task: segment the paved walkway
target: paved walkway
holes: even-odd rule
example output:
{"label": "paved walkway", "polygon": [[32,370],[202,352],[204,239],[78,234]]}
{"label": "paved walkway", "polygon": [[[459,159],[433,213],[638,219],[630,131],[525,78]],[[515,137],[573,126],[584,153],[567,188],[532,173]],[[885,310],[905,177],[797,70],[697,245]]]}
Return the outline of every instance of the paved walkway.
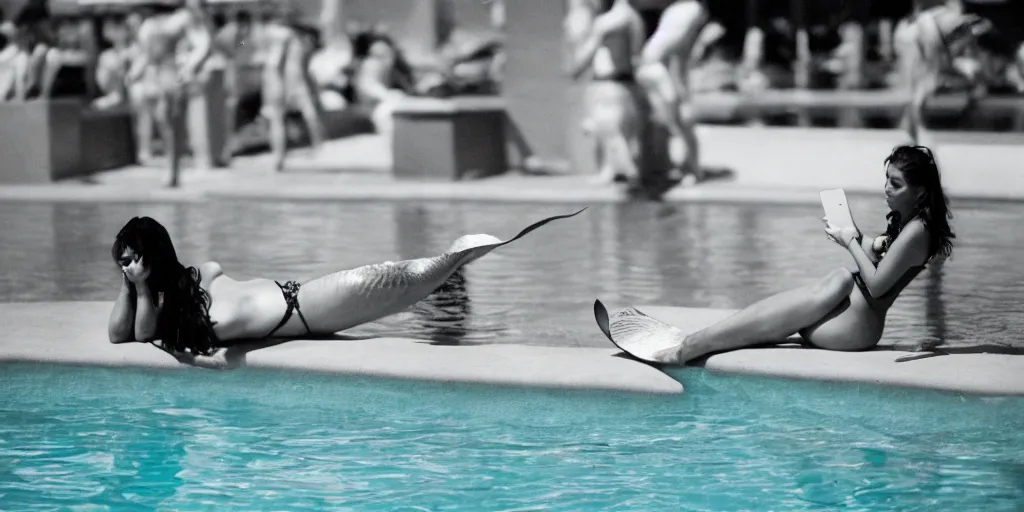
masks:
{"label": "paved walkway", "polygon": [[[300,149],[289,158],[288,168],[279,174],[271,171],[269,154],[236,158],[231,168],[200,173],[186,169],[180,189],[166,189],[161,185],[167,174],[161,169],[134,167],[101,173],[84,180],[66,180],[52,184],[0,186],[0,200],[145,201],[198,201],[213,198],[334,199],[447,199],[500,201],[613,202],[627,199],[621,188],[590,184],[585,176],[527,176],[512,173],[488,179],[458,182],[422,182],[396,181],[390,174],[390,149],[384,139],[373,135],[362,135],[329,142],[316,154]],[[819,189],[841,187],[852,193],[880,194],[883,180],[882,160],[901,139],[900,132],[881,130],[809,129],[795,128],[748,128],[701,126],[704,158],[708,165],[732,170],[732,178],[704,183],[689,189],[674,189],[665,196],[666,201],[752,201],[817,203]],[[932,143],[940,161],[947,193],[954,198],[1024,200],[1024,146],[987,143],[976,135],[944,134]]]}

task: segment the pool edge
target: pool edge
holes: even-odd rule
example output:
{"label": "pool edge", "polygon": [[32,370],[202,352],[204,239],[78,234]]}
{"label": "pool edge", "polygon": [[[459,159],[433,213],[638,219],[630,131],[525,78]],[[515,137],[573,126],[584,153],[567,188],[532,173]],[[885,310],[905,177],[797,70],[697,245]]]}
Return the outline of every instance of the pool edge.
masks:
{"label": "pool edge", "polygon": [[[424,340],[382,337],[365,340],[298,340],[254,351],[246,355],[246,368],[311,372],[396,379],[570,389],[606,390],[655,394],[683,394],[685,381],[679,368],[660,369],[622,357],[616,348],[558,347],[516,344],[487,344],[458,346],[436,345]],[[889,350],[839,352],[793,347],[775,347],[737,350],[713,355],[694,364],[714,373],[910,387],[984,396],[1024,396],[1024,355],[996,354],[952,354],[898,363],[894,359],[911,353]],[[113,345],[106,341],[106,322],[112,302],[60,302],[0,303],[0,321],[9,328],[0,332],[0,362],[30,362],[115,367],[185,368],[166,354],[148,345],[136,343]],[[682,316],[687,308],[644,307],[669,318],[670,309]]]}
{"label": "pool edge", "polygon": [[[503,344],[437,345],[425,340],[390,337],[367,339],[295,340],[246,353],[241,368],[287,370],[397,379],[569,389],[605,390],[651,394],[680,394],[685,390],[680,382],[659,370],[617,356],[614,348],[582,348]],[[169,355],[145,343],[110,344],[107,339],[106,326],[112,302],[67,302],[0,303],[0,323],[6,327],[0,333],[0,362],[25,362],[115,367],[185,368]]]}

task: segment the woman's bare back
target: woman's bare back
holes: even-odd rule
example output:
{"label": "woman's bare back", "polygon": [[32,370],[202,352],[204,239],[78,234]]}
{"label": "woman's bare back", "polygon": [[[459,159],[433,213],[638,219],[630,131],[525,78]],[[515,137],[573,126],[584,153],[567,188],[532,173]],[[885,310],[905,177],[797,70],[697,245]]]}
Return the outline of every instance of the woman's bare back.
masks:
{"label": "woman's bare back", "polygon": [[201,265],[202,287],[208,293],[210,300],[209,314],[218,338],[223,341],[259,338],[265,337],[280,320],[286,306],[282,293],[273,280],[261,278],[245,280],[237,280],[225,274],[219,263],[210,261]]}

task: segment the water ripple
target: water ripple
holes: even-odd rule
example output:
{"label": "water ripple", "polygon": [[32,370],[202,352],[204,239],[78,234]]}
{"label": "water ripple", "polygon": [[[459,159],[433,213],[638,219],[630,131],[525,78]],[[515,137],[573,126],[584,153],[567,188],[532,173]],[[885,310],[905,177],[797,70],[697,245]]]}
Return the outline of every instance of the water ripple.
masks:
{"label": "water ripple", "polygon": [[[377,510],[466,508],[523,511],[541,505],[546,510],[617,509],[738,510],[848,508],[854,510],[1012,509],[1024,499],[1024,432],[1003,426],[1024,424],[1024,401],[968,399],[934,393],[714,376],[692,369],[682,375],[690,392],[683,398],[646,397],[346,379],[248,371],[195,383],[208,374],[149,374],[139,371],[8,365],[0,378],[7,392],[0,401],[0,489],[6,509],[30,511],[85,504],[116,510],[207,507],[216,509]],[[106,405],[90,404],[94,392],[121,388],[121,395]],[[148,393],[130,394],[143,381]],[[26,390],[47,389],[32,396]]]}

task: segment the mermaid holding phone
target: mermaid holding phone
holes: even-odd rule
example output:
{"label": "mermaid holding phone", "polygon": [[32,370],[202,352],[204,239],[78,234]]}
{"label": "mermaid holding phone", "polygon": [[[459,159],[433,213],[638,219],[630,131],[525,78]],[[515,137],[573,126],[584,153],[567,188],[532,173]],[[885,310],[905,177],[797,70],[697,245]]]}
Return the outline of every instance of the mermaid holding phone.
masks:
{"label": "mermaid holding phone", "polygon": [[718,323],[696,332],[687,332],[648,316],[632,307],[610,316],[600,301],[595,302],[595,315],[600,328],[612,342],[628,353],[646,362],[681,365],[705,355],[765,343],[782,342],[797,333],[814,347],[832,350],[853,351],[874,347],[881,339],[888,310],[906,286],[936,257],[945,257],[951,254],[954,235],[949,223],[951,216],[936,162],[931,151],[924,146],[899,146],[885,160],[885,197],[890,210],[887,231],[879,237],[865,240],[855,225],[838,227],[825,222],[826,236],[851,254],[859,270],[853,272],[841,267],[819,281],[771,296],[751,305]]}

